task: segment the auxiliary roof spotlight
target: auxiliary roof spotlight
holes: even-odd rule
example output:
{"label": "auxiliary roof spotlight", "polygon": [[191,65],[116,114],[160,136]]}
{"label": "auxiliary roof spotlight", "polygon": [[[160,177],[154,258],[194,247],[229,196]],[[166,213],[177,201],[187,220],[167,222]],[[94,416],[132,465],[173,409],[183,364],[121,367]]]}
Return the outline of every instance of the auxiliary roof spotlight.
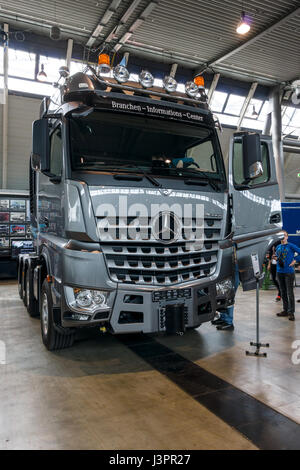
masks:
{"label": "auxiliary roof spotlight", "polygon": [[154,78],[152,74],[148,71],[146,70],[142,70],[142,71],[139,75],[139,81],[141,85],[145,88],[147,88],[152,87],[154,82]]}
{"label": "auxiliary roof spotlight", "polygon": [[47,75],[44,70],[44,64],[41,64],[41,69],[37,75],[37,80],[43,82],[45,82],[47,79]]}
{"label": "auxiliary roof spotlight", "polygon": [[124,83],[128,81],[129,79],[129,72],[126,67],[120,64],[113,68],[113,75],[116,80],[120,83]]}
{"label": "auxiliary roof spotlight", "polygon": [[196,98],[199,93],[199,88],[197,84],[193,81],[187,81],[185,85],[185,91],[187,95],[191,98]]}
{"label": "auxiliary roof spotlight", "polygon": [[163,85],[166,91],[169,92],[175,92],[177,88],[177,82],[172,76],[168,75],[169,76],[165,76],[163,80]]}
{"label": "auxiliary roof spotlight", "polygon": [[249,32],[249,31],[251,27],[249,18],[247,18],[244,11],[242,11],[241,16],[240,22],[236,30],[237,33],[243,35]]}
{"label": "auxiliary roof spotlight", "polygon": [[59,73],[60,77],[65,78],[67,78],[70,74],[69,68],[66,66],[61,66],[59,69]]}

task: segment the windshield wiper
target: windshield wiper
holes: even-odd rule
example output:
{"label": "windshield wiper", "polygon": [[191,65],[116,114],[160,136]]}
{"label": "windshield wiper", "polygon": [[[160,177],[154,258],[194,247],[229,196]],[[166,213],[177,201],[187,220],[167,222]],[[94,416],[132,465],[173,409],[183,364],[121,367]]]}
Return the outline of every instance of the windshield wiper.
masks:
{"label": "windshield wiper", "polygon": [[[213,178],[208,175],[200,170],[197,170],[185,169],[188,173],[192,173],[193,177],[198,177],[204,179],[214,190],[219,191],[219,189],[220,189],[218,185],[213,179]],[[193,184],[191,183],[186,183],[189,184]],[[190,181],[192,180],[188,180],[186,181]]]}
{"label": "windshield wiper", "polygon": [[210,183],[207,181],[196,180],[190,179],[184,179],[184,182],[185,184],[194,185],[206,186]]}
{"label": "windshield wiper", "polygon": [[130,174],[126,173],[128,174],[115,174],[113,175],[114,179],[119,180],[139,181],[143,180],[142,179],[142,177],[138,175],[134,174]]}
{"label": "windshield wiper", "polygon": [[[114,159],[113,162],[116,163],[121,163],[123,167],[124,168],[114,167],[118,171],[126,171],[126,168],[132,168],[136,169],[149,181],[155,186],[158,187],[162,187],[161,183],[158,182],[155,178],[150,175],[136,164],[131,161],[127,162],[126,160],[118,160]],[[93,168],[98,166],[99,168],[99,163],[97,162],[92,162],[87,166],[85,166],[85,169]],[[133,179],[132,178],[129,174],[127,178],[126,177],[126,175],[114,175],[114,176],[117,180],[119,176],[119,179],[129,179]],[[99,171],[104,170],[102,171],[106,170],[115,169],[110,165],[111,166],[105,166],[103,165],[102,169],[100,166]]]}
{"label": "windshield wiper", "polygon": [[[219,186],[205,173],[200,170],[193,170],[185,168],[170,167],[172,168],[167,168],[167,169],[175,172],[179,177],[183,178],[184,183],[192,185],[192,184],[205,186],[208,184],[215,190],[219,191]],[[184,177],[189,175],[184,175],[185,172],[190,173],[192,173],[192,177],[187,179]],[[198,179],[193,180],[193,178],[199,178],[199,181]],[[205,181],[200,181],[200,179],[204,180]]]}
{"label": "windshield wiper", "polygon": [[144,177],[150,181],[154,186],[162,188],[161,182],[160,184],[155,178],[148,174],[147,174],[145,170],[144,170],[134,163],[130,162],[129,164],[126,164],[126,167],[129,168],[135,168],[142,173]]}

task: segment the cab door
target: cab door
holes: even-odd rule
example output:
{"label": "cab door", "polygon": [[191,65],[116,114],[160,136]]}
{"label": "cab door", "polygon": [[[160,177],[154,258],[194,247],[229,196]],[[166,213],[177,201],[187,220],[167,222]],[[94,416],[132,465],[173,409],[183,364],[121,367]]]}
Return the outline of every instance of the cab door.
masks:
{"label": "cab door", "polygon": [[271,137],[263,135],[260,140],[262,165],[263,171],[261,175],[245,183],[244,176],[242,138],[239,134],[231,139],[229,157],[229,190],[231,202],[233,242],[235,243],[240,279],[244,290],[254,289],[256,285],[251,258],[251,253],[257,253],[259,258],[261,271],[266,252],[279,237],[282,226],[281,207]]}

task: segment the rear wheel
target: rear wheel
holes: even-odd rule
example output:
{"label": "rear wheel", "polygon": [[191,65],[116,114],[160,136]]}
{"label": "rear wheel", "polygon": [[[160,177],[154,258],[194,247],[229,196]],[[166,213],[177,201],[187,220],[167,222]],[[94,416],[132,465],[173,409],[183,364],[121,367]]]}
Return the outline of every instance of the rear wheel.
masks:
{"label": "rear wheel", "polygon": [[75,337],[74,331],[66,330],[59,326],[55,325],[53,313],[53,308],[50,284],[45,279],[42,286],[41,299],[41,327],[42,339],[44,344],[48,350],[57,350],[70,347],[73,345]]}

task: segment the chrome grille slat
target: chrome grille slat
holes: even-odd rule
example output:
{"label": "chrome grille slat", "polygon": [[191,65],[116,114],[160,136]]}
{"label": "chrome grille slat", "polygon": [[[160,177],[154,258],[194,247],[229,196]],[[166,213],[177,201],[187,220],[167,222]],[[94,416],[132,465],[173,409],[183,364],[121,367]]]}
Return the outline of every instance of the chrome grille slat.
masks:
{"label": "chrome grille slat", "polygon": [[[177,246],[178,251],[176,253],[171,252],[169,246],[162,246],[158,244],[157,247],[145,245],[144,249],[150,249],[149,252],[142,251],[142,247],[138,246],[139,245],[135,246],[136,252],[129,251],[126,245],[123,246],[117,243],[115,246],[105,245],[105,254],[117,256],[117,255],[136,256],[151,256],[160,257],[166,256],[171,257],[175,257],[179,255],[184,255],[188,254],[192,255],[194,254],[209,253],[218,251],[218,247],[217,243],[214,243],[214,246],[208,249],[205,248],[205,246],[199,250],[190,250],[184,251],[182,246]],[[165,251],[162,253],[158,253],[157,250],[162,249]],[[115,251],[119,248],[122,248],[122,251]]]}
{"label": "chrome grille slat", "polygon": [[[210,275],[215,271],[218,252],[218,242],[221,238],[221,228],[222,222],[221,218],[215,219],[205,218],[204,231],[204,242],[199,248],[195,242],[190,243],[182,238],[170,244],[164,244],[154,239],[150,233],[150,226],[147,226],[147,221],[143,221],[143,225],[149,232],[149,240],[133,240],[126,237],[127,230],[126,221],[122,220],[122,231],[124,236],[119,239],[101,239],[101,247],[105,256],[107,265],[111,279],[116,282],[122,282],[130,284],[155,285],[159,286],[176,284],[206,277]],[[118,217],[115,222],[118,230]]]}
{"label": "chrome grille slat", "polygon": [[112,260],[108,260],[108,265],[110,269],[117,270],[123,270],[123,269],[135,271],[139,269],[145,271],[145,272],[149,271],[158,270],[158,272],[162,271],[167,273],[168,272],[176,270],[200,267],[215,264],[217,260],[216,256],[213,260],[205,262],[195,263],[190,263],[185,265],[179,260],[177,266],[170,266],[170,264],[166,262],[164,267],[160,267],[156,265],[155,261],[152,261],[150,267],[146,267],[143,265],[143,261],[138,261],[138,266],[134,267],[130,265],[128,261],[124,261],[124,265],[119,266]]}
{"label": "chrome grille slat", "polygon": [[[128,218],[120,217],[110,218],[112,217],[96,217],[96,218],[101,240],[106,242],[113,241],[126,241],[130,244],[138,242],[145,243],[156,240],[152,230],[152,225],[151,218],[147,218],[143,217],[139,218],[129,217]],[[183,221],[181,233],[181,238],[177,241],[186,242],[186,236],[190,237],[186,230],[196,230],[196,228],[203,229],[205,234],[205,238],[214,242],[218,242],[220,238],[216,236],[216,232],[219,236],[222,222],[221,218],[213,218],[205,217],[203,227],[197,226],[196,219],[192,218],[190,223]],[[132,229],[138,229],[133,240],[133,234]]]}

